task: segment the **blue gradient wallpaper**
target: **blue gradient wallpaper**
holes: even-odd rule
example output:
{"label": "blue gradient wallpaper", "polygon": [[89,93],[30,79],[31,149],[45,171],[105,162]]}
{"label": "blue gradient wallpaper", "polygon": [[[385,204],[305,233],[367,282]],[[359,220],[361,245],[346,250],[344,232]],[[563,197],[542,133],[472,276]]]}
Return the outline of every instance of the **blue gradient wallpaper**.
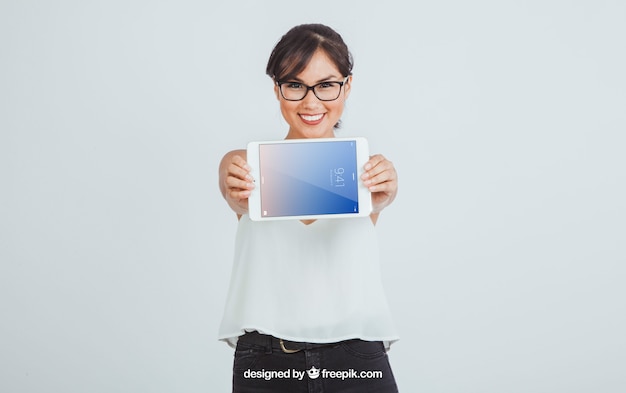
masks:
{"label": "blue gradient wallpaper", "polygon": [[333,214],[358,213],[358,176],[356,160],[356,143],[352,141],[324,141],[281,144],[263,144],[259,146],[261,185],[261,204],[263,216],[272,217]]}

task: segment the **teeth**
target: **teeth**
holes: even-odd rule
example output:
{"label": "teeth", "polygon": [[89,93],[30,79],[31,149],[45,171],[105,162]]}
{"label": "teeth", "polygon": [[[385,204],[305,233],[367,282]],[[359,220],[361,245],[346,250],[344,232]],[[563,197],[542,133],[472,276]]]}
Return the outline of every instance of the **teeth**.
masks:
{"label": "teeth", "polygon": [[320,114],[311,116],[305,115],[301,115],[302,118],[307,121],[316,121],[321,119],[323,115],[324,114]]}

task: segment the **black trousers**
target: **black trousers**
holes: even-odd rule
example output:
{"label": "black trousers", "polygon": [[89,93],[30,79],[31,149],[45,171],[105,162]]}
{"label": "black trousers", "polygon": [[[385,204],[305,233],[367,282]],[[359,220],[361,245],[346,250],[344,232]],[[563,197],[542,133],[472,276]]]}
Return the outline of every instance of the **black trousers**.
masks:
{"label": "black trousers", "polygon": [[285,341],[269,336],[253,332],[240,336],[235,352],[233,370],[233,393],[365,393],[398,393],[396,384],[383,343],[358,340],[350,340],[329,344],[320,344]]}

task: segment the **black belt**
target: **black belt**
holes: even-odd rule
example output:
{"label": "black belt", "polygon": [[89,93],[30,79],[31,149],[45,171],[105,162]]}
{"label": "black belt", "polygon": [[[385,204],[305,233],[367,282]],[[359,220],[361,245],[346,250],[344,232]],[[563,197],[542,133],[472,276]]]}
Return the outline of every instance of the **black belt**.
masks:
{"label": "black belt", "polygon": [[253,345],[265,348],[267,350],[271,349],[280,350],[285,353],[296,353],[308,349],[313,349],[332,346],[336,346],[340,343],[319,343],[297,342],[280,339],[269,335],[261,334],[256,331],[248,332],[239,337],[238,341],[244,343]]}

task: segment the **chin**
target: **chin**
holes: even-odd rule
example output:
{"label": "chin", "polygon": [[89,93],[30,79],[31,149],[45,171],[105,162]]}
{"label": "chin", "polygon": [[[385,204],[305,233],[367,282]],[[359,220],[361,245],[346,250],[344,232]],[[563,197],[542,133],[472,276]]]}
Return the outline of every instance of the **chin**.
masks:
{"label": "chin", "polygon": [[330,128],[330,130],[326,127],[308,127],[306,128],[297,130],[296,132],[289,134],[296,134],[300,136],[297,138],[331,138],[335,136],[334,127]]}

